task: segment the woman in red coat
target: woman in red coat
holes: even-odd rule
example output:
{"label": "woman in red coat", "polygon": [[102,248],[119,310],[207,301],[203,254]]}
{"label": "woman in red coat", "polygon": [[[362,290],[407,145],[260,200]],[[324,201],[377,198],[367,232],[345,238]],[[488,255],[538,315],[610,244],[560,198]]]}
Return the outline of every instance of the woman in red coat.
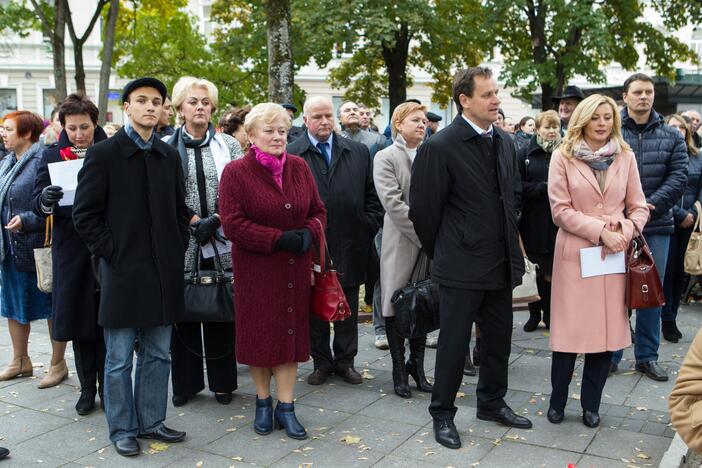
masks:
{"label": "woman in red coat", "polygon": [[[298,363],[309,360],[309,315],[311,291],[311,249],[326,222],[326,211],[319,197],[312,173],[303,159],[284,153],[291,122],[283,106],[265,102],[254,107],[246,117],[244,126],[251,147],[243,159],[233,161],[226,166],[220,182],[219,203],[224,232],[233,244],[232,257],[235,280],[234,288],[235,308],[236,354],[240,363],[249,365],[257,389],[255,431],[263,436],[272,432],[274,417],[277,428],[285,428],[289,438],[304,439],[308,435],[295,416],[293,399]],[[273,375],[276,380],[278,403],[274,415],[270,393],[270,382]]]}

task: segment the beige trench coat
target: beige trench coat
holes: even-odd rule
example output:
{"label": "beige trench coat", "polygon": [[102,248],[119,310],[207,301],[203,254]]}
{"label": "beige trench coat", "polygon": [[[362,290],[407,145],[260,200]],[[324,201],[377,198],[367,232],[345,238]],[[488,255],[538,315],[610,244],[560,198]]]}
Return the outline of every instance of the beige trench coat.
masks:
{"label": "beige trench coat", "polygon": [[601,233],[608,222],[618,223],[627,241],[632,240],[635,225],[642,231],[649,215],[634,155],[629,151],[624,151],[617,155],[607,172],[604,191],[601,191],[592,169],[582,161],[566,158],[557,149],[552,155],[548,180],[548,191],[554,223],[559,227],[555,245],[552,281],[550,345],[552,351],[579,353],[595,353],[622,349],[630,345],[631,341],[625,296],[625,274],[613,274],[582,278],[580,267],[580,249],[598,245]]}
{"label": "beige trench coat", "polygon": [[411,276],[412,270],[419,253],[421,245],[409,216],[409,190],[412,162],[402,137],[398,134],[393,144],[377,153],[373,165],[374,184],[379,198],[385,210],[380,261],[380,279],[382,295],[382,315],[386,317],[395,315],[391,302],[391,297],[396,290],[406,285]]}
{"label": "beige trench coat", "polygon": [[669,398],[670,417],[673,426],[688,447],[698,453],[702,454],[702,331],[699,331],[692,343],[685,358]]}

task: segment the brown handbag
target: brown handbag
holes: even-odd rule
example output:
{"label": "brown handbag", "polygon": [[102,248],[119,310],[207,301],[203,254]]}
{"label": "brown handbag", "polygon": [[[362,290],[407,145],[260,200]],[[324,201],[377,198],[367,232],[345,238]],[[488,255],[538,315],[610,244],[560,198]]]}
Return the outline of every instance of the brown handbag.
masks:
{"label": "brown handbag", "polygon": [[627,255],[627,268],[626,303],[629,309],[641,309],[658,307],[665,304],[665,300],[662,283],[650,249],[643,235],[636,230],[636,235],[629,244]]}
{"label": "brown handbag", "polygon": [[[315,218],[320,226],[319,267],[317,272],[316,265],[313,265],[313,285],[311,297],[311,313],[315,318],[329,322],[342,321],[351,316],[351,311],[343,290],[339,282],[336,270],[334,270],[332,261],[329,255],[326,240],[324,227],[319,219]],[[326,258],[329,258],[329,269],[326,265]]]}

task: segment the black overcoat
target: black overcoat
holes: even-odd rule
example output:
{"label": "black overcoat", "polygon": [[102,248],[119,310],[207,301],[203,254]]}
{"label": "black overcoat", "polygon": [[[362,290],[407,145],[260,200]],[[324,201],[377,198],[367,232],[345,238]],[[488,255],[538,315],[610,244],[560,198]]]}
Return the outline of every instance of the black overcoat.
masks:
{"label": "black overcoat", "polygon": [[521,148],[518,153],[518,160],[522,183],[521,206],[521,216],[519,222],[519,227],[526,252],[530,260],[538,265],[540,274],[551,275],[556,234],[558,229],[553,222],[547,190],[548,184],[548,175],[551,153],[547,153],[542,147],[538,145],[534,136],[527,146]]}
{"label": "black overcoat", "polygon": [[[486,223],[488,219],[498,219],[504,228],[503,257],[507,264],[507,274],[512,287],[521,284],[525,264],[518,243],[517,211],[519,188],[519,176],[514,145],[506,133],[494,127],[492,141],[482,138],[459,113],[452,123],[420,146],[413,164],[410,188],[410,217],[424,250],[433,258],[432,277],[441,286],[465,289],[495,289],[501,287],[503,281],[497,282],[484,274],[495,265],[495,242],[503,242],[494,238],[494,232],[501,229]],[[484,178],[485,169],[476,165],[490,150],[491,143],[496,160],[496,170],[497,188]],[[500,198],[501,214],[487,213],[494,201],[495,189]]]}
{"label": "black overcoat", "polygon": [[189,238],[189,211],[185,203],[185,191],[182,167],[176,150],[157,138],[150,150],[141,150],[121,128],[113,137],[89,148],[84,165],[79,173],[73,215],[76,230],[93,254],[101,259],[98,272],[101,286],[99,325],[109,328],[129,328],[162,326],[174,323],[174,318],[182,315],[184,302],[183,272],[184,266],[184,254]]}
{"label": "black overcoat", "polygon": [[[72,218],[73,206],[61,206],[57,204],[53,211],[52,256],[52,271],[53,275],[52,292],[52,338],[59,341],[84,340],[93,340],[97,339],[98,321],[98,297],[97,288],[90,262],[90,252],[76,232]],[[71,145],[66,132],[62,130],[58,142],[51,145],[44,151],[36,174],[33,198],[33,211],[42,218],[47,216],[41,208],[41,194],[43,189],[51,184],[48,164],[63,161],[59,150]],[[108,138],[99,125],[94,132],[94,142],[97,143]]]}
{"label": "black overcoat", "polygon": [[374,186],[373,177],[372,162],[368,148],[364,145],[345,138],[335,133],[332,139],[332,162],[328,169],[324,158],[305,133],[294,142],[287,146],[287,153],[301,156],[310,167],[313,174],[322,200],[327,211],[327,223],[326,230],[328,246],[336,268],[340,273],[340,280],[342,287],[346,288],[358,286],[364,281],[368,254],[372,241],[382,222],[383,210]]}

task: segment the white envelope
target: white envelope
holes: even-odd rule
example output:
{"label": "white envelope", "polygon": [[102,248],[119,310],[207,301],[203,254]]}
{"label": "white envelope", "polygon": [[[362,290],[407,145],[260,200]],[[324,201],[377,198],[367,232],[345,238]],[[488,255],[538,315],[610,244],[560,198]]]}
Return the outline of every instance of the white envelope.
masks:
{"label": "white envelope", "polygon": [[52,185],[56,185],[62,187],[65,196],[58,202],[58,206],[72,206],[74,201],[75,192],[77,185],[77,175],[83,165],[84,159],[80,159],[57,162],[48,164],[48,168]]}
{"label": "white envelope", "polygon": [[625,251],[608,255],[602,261],[602,246],[586,248],[580,249],[581,278],[586,278],[594,276],[626,273]]}

